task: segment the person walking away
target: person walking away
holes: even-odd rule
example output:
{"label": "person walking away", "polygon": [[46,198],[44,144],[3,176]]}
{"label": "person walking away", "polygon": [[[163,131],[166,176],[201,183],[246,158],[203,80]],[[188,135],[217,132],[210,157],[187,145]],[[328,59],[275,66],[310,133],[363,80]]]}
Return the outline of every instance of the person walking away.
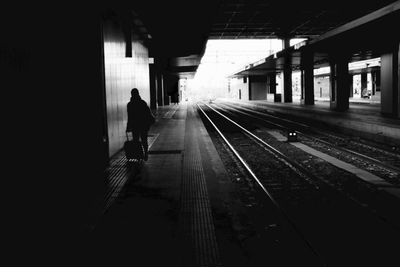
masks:
{"label": "person walking away", "polygon": [[132,136],[134,141],[139,141],[139,136],[140,138],[144,152],[144,160],[147,161],[148,157],[148,143],[147,139],[149,130],[151,125],[156,121],[150,109],[145,101],[140,98],[139,92],[137,88],[133,88],[131,91],[131,98],[127,105],[128,120],[126,132],[132,132]]}

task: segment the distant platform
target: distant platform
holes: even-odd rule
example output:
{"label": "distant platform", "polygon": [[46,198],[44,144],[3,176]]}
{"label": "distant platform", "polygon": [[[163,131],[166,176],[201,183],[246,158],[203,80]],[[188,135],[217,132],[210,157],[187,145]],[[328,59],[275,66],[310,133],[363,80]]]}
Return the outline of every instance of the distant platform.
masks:
{"label": "distant platform", "polygon": [[350,107],[347,111],[343,112],[334,111],[329,108],[329,102],[323,101],[316,101],[314,105],[302,105],[299,103],[286,103],[268,102],[264,100],[250,100],[218,99],[217,101],[228,101],[252,107],[257,107],[265,109],[272,113],[277,113],[316,122],[329,127],[333,127],[345,133],[350,133],[354,135],[379,142],[400,147],[400,119],[386,117],[381,114],[379,104],[372,104],[364,102],[350,102]]}

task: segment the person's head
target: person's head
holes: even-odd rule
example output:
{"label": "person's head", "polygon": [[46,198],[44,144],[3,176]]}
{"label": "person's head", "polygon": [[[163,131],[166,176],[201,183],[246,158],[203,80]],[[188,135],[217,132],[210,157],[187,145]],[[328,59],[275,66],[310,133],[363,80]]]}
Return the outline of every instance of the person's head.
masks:
{"label": "person's head", "polygon": [[131,91],[131,96],[135,98],[138,97],[139,97],[139,92],[137,88],[133,88]]}

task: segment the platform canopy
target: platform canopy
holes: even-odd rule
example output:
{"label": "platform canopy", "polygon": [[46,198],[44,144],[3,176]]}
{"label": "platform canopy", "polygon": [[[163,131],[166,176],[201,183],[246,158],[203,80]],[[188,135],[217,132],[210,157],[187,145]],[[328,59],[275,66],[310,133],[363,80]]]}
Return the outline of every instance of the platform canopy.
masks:
{"label": "platform canopy", "polygon": [[396,1],[391,0],[347,1],[341,0],[319,1],[257,0],[204,0],[200,1],[182,0],[159,1],[154,0],[128,2],[121,9],[130,16],[136,16],[140,18],[151,37],[149,41],[151,56],[172,59],[167,63],[173,73],[196,71],[197,67],[204,52],[207,39],[301,38],[315,38],[327,32]]}
{"label": "platform canopy", "polygon": [[390,29],[395,25],[400,25],[400,1],[397,1],[333,29],[318,36],[302,42],[262,59],[245,66],[241,69],[234,73],[231,77],[252,76],[264,75],[270,73],[283,71],[285,64],[289,64],[293,70],[299,69],[302,55],[301,51],[308,50],[313,53],[314,68],[329,66],[329,61],[330,57],[344,56],[350,63],[352,62],[377,58],[383,53],[394,45],[398,44],[400,37],[398,34],[392,34],[385,30]]}

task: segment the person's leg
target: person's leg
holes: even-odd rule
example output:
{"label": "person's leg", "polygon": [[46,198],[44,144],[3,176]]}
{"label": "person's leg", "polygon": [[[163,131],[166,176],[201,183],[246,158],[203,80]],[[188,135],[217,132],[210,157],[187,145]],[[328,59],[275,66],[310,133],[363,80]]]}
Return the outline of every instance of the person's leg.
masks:
{"label": "person's leg", "polygon": [[140,133],[137,131],[133,131],[132,134],[133,141],[134,141],[138,142],[139,140]]}
{"label": "person's leg", "polygon": [[141,140],[144,152],[144,159],[147,160],[148,158],[148,142],[147,138],[148,136],[148,132],[146,131],[142,131],[141,134]]}
{"label": "person's leg", "polygon": [[[131,140],[135,143],[139,142],[140,133],[137,131],[131,131],[130,134],[131,132],[131,136],[130,135],[128,139]],[[129,161],[133,161],[135,159],[129,159]],[[132,149],[134,149],[134,147],[129,147]],[[133,139],[129,139],[130,137]]]}

